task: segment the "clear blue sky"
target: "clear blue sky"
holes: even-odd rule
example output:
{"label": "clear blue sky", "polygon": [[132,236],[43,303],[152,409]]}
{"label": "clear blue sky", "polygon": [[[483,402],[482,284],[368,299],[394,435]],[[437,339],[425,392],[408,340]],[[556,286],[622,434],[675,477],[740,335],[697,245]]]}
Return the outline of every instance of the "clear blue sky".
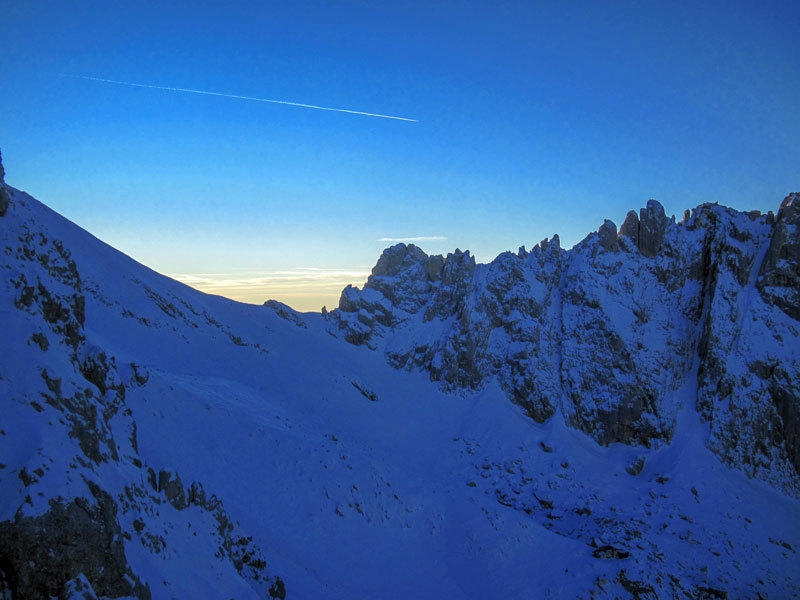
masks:
{"label": "clear blue sky", "polygon": [[[481,262],[558,233],[569,247],[609,218],[620,224],[627,212],[656,197],[674,215],[707,200],[745,209],[775,210],[786,193],[800,189],[800,8],[796,2],[204,2],[4,2],[0,26],[0,141],[9,181],[148,266],[210,290],[258,303],[272,296],[306,311],[335,306],[344,283],[361,284],[390,238],[433,237],[417,244],[431,254],[469,248]],[[222,97],[119,85],[65,76],[74,75],[320,105],[419,119],[416,123]]]}

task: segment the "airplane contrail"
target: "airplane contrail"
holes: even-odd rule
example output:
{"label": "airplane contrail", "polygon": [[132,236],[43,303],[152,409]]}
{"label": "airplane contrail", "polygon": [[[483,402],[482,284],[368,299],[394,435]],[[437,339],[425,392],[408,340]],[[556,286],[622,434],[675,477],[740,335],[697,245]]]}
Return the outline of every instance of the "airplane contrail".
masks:
{"label": "airplane contrail", "polygon": [[62,75],[62,76],[94,81],[144,88],[190,93],[253,101],[285,105],[319,110],[345,113],[410,122],[419,122],[418,120],[409,118],[338,108],[328,107],[282,100],[269,99],[207,91],[184,88],[162,86],[122,81],[79,75]]}

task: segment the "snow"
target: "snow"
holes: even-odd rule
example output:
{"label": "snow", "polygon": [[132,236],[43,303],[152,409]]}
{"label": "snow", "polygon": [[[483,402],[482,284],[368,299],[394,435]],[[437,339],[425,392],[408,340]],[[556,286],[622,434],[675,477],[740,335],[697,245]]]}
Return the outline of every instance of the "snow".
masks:
{"label": "snow", "polygon": [[[299,315],[303,328],[272,311],[203,294],[140,266],[18,191],[11,209],[1,223],[3,244],[15,248],[21,226],[62,241],[78,268],[86,298],[85,347],[97,347],[115,360],[130,414],[112,416],[111,428],[123,451],[122,459],[82,468],[69,467],[80,450],[59,423],[59,413],[41,400],[41,367],[68,387],[84,383],[68,359],[69,350],[40,315],[15,309],[12,279],[22,272],[62,294],[70,291],[29,261],[6,258],[0,291],[1,339],[0,484],[0,520],[10,519],[29,493],[41,512],[50,498],[87,495],[81,473],[117,496],[132,482],[146,486],[146,475],[125,458],[127,426],[136,423],[137,457],[151,468],[175,470],[186,486],[196,481],[221,500],[241,536],[251,536],[263,553],[269,573],[283,578],[289,598],[541,598],[625,596],[628,580],[647,582],[660,598],[705,586],[727,590],[729,597],[800,595],[800,502],[723,464],[704,445],[710,431],[696,413],[696,372],[689,371],[682,388],[666,392],[678,420],[672,441],[650,449],[613,444],[605,448],[566,424],[560,411],[543,424],[534,423],[493,382],[476,392],[449,395],[431,382],[427,373],[399,371],[387,365],[382,352],[353,346],[328,334],[328,323],[319,315]],[[230,562],[216,556],[220,540],[212,514],[194,505],[183,510],[142,499],[141,508],[121,512],[126,555],[134,572],[149,585],[154,598],[264,598],[266,590],[240,577]],[[662,354],[671,333],[655,324],[637,327],[632,313],[611,312],[613,330],[632,332]],[[405,336],[391,340],[385,348],[410,348],[439,336],[444,322],[422,331],[420,314],[409,315]],[[606,281],[587,282],[590,294],[604,298],[603,285],[619,286],[641,275],[626,267]],[[133,528],[137,517],[146,521],[145,532],[161,535],[167,546],[156,553]],[[51,465],[41,481],[25,487],[18,477],[21,469],[32,471],[42,463]],[[606,544],[630,553],[624,560],[594,558],[596,548]],[[27,341],[37,330],[51,339],[47,352]],[[630,300],[645,309],[663,300],[654,294]],[[632,477],[625,468],[641,456],[645,459],[642,473]],[[526,275],[525,283],[542,296],[542,283]],[[588,316],[567,314],[577,328]],[[133,384],[136,374],[146,374],[146,383]],[[30,407],[34,399],[44,405],[42,413]],[[475,278],[487,277],[486,269],[477,268]],[[358,387],[376,394],[372,402]]]}

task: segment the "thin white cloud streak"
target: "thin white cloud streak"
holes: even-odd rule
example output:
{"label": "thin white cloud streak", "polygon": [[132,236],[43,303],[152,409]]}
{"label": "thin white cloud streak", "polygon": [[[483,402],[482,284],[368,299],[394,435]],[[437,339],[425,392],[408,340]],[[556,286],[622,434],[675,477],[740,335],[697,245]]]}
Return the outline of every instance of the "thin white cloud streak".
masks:
{"label": "thin white cloud streak", "polygon": [[378,242],[414,242],[437,241],[446,241],[448,238],[444,236],[417,236],[415,237],[383,237],[376,240]]}
{"label": "thin white cloud streak", "polygon": [[292,106],[311,109],[343,113],[418,123],[420,120],[396,116],[339,108],[328,107],[282,100],[269,99],[201,90],[137,83],[80,75],[61,74],[67,77],[134,87],[189,93],[268,103]]}

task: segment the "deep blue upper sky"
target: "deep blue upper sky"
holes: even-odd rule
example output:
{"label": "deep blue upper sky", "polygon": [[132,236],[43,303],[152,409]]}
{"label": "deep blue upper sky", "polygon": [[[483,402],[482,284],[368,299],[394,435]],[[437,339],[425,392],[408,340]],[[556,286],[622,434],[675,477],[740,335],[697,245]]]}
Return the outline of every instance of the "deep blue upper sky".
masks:
{"label": "deep blue upper sky", "polygon": [[[0,28],[0,139],[9,183],[30,193],[105,240],[152,267],[222,293],[258,302],[273,296],[305,310],[334,305],[344,282],[361,283],[390,238],[442,237],[417,243],[430,254],[469,248],[481,261],[556,234],[569,247],[609,218],[620,224],[626,213],[657,197],[672,215],[709,200],[744,209],[774,210],[788,192],[800,189],[800,9],[795,2],[613,2],[397,2],[27,2],[4,5]],[[75,75],[289,101],[419,119],[414,123],[222,97],[119,85],[64,76]]]}

